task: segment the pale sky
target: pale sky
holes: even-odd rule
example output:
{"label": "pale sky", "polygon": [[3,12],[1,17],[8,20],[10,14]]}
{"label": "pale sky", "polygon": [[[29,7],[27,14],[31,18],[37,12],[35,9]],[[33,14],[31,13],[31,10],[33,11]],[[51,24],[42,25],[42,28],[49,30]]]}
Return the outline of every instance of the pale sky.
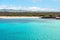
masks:
{"label": "pale sky", "polygon": [[45,11],[43,10],[47,11],[45,10],[50,11],[60,11],[60,0],[0,0],[0,9],[5,8],[20,9],[24,9],[29,10],[27,9],[32,10],[42,10]]}

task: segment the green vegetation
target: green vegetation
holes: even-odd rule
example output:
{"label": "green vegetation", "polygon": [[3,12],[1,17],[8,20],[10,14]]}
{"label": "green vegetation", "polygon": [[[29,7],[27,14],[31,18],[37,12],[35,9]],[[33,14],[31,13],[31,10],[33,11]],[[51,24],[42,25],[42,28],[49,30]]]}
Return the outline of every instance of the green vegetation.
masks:
{"label": "green vegetation", "polygon": [[38,16],[49,17],[56,17],[56,16],[60,17],[60,12],[0,12],[0,16]]}

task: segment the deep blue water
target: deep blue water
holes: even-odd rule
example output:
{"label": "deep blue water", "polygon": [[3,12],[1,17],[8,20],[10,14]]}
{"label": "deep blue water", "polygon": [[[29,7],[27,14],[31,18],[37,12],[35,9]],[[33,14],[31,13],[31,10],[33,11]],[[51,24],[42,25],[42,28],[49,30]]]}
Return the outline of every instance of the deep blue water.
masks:
{"label": "deep blue water", "polygon": [[0,40],[60,40],[60,20],[50,19],[37,19],[33,18],[35,19],[30,18],[27,18],[23,19],[0,19]]}

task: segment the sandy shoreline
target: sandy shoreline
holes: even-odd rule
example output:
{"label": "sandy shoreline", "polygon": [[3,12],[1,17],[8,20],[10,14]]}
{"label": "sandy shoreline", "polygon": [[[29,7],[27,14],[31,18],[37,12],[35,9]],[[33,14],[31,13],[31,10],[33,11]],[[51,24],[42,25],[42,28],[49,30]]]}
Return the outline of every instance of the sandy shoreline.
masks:
{"label": "sandy shoreline", "polygon": [[28,17],[30,16],[0,16],[1,19],[9,19],[13,18],[11,19],[20,18],[39,18],[41,17],[36,17],[32,16]]}

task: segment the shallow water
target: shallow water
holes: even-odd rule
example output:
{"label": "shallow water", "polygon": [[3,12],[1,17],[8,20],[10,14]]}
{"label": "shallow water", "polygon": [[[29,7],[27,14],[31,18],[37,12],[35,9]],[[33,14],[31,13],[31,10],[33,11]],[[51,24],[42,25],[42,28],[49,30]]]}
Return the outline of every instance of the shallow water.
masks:
{"label": "shallow water", "polygon": [[30,18],[26,18],[28,19],[25,18],[23,19],[0,19],[0,40],[60,40],[60,20],[50,19],[40,19],[36,18],[38,19],[32,18],[34,19]]}

